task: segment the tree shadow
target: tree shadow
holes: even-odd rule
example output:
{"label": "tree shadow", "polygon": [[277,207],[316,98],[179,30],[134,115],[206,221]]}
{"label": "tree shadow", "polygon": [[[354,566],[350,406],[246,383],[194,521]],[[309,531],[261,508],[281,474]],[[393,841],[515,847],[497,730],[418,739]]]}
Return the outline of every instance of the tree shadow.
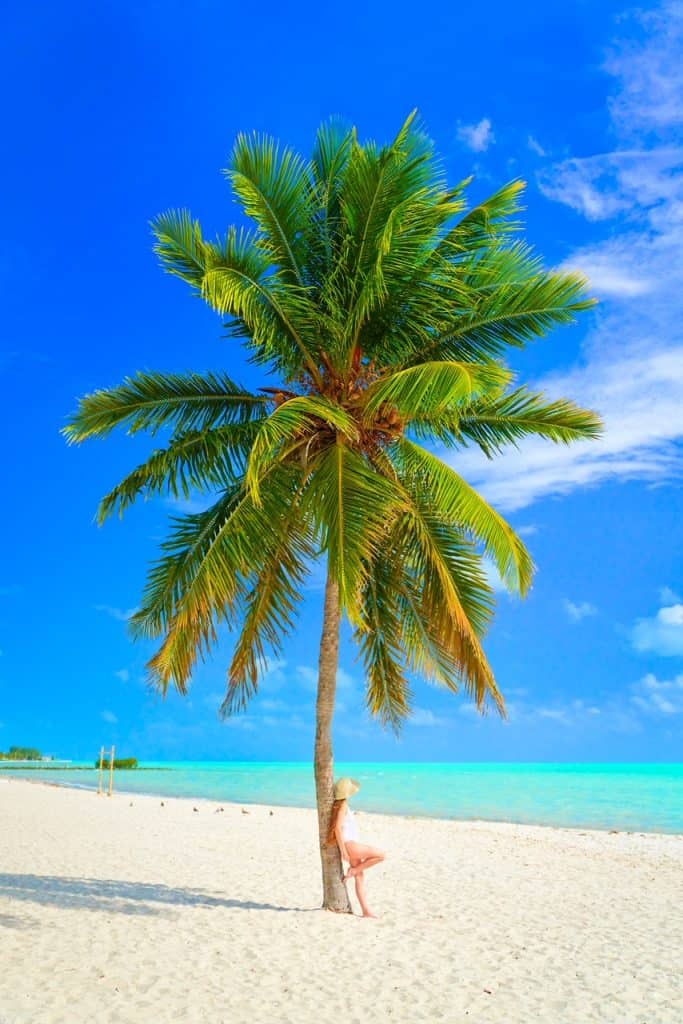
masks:
{"label": "tree shadow", "polygon": [[288,906],[227,898],[192,888],[175,888],[160,884],[108,879],[80,878],[45,875],[0,873],[0,896],[16,901],[63,908],[115,912],[134,915],[164,914],[164,908],[186,906],[204,908],[220,908],[285,912],[309,912],[319,908]]}
{"label": "tree shadow", "polygon": [[9,914],[0,913],[0,928],[11,928],[22,929],[34,927],[34,922]]}

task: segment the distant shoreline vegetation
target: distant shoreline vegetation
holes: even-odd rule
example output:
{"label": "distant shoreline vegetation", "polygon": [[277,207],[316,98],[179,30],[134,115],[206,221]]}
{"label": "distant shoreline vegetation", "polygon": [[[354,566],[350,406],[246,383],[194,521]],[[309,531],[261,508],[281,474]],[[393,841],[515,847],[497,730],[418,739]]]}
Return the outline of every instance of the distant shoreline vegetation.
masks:
{"label": "distant shoreline vegetation", "polygon": [[[65,771],[79,771],[92,770],[91,764],[66,765],[52,756],[45,756],[36,748],[12,746],[7,753],[0,751],[0,760],[4,769],[29,770]],[[113,764],[114,770],[151,770],[147,768],[141,768],[136,757],[115,758]],[[110,758],[105,757],[102,762],[102,769],[108,771],[112,768]],[[99,770],[100,764],[99,756],[94,763],[94,768]],[[39,762],[34,764],[26,764],[26,762]]]}
{"label": "distant shoreline vegetation", "polygon": [[[122,770],[139,769],[139,764],[137,758],[131,757],[130,758],[114,759],[113,764],[114,769],[124,769]],[[108,770],[111,768],[111,759],[105,757],[102,761],[102,768]],[[99,756],[95,762],[95,767],[99,769],[100,765],[100,760]]]}
{"label": "distant shoreline vegetation", "polygon": [[24,761],[28,760],[33,761],[41,761],[43,758],[41,751],[36,748],[12,746],[7,753],[0,751],[0,761],[4,760],[15,761]]}
{"label": "distant shoreline vegetation", "polygon": [[[6,761],[0,765],[0,771],[20,771],[73,772],[94,771],[99,767],[99,759],[94,769],[90,764],[74,765],[52,764],[45,763],[28,765],[26,764],[11,764]],[[129,767],[141,772],[150,771],[163,772],[174,770],[169,767],[152,767],[135,765]],[[108,761],[102,768],[109,770]],[[115,770],[119,767],[115,759]]]}

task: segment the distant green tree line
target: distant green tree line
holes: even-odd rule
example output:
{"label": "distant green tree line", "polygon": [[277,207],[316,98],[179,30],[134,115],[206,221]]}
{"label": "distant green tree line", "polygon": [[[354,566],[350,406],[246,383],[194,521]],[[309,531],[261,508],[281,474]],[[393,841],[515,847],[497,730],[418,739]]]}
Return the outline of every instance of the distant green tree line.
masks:
{"label": "distant green tree line", "polygon": [[[113,764],[115,769],[134,769],[138,768],[138,759],[133,757],[128,758],[118,759],[115,758]],[[105,757],[102,763],[105,769],[109,770],[111,762],[111,759]],[[98,769],[100,764],[99,756],[94,764]]]}
{"label": "distant green tree line", "polygon": [[42,756],[41,751],[35,748],[26,747],[12,746],[7,753],[0,751],[0,760],[41,760]]}

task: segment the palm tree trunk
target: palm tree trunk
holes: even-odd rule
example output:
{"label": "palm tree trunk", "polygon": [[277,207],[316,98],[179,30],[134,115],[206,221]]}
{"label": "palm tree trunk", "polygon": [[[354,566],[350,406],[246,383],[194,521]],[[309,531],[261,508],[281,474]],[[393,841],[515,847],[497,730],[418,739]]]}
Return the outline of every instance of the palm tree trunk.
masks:
{"label": "palm tree trunk", "polygon": [[341,858],[337,846],[328,846],[327,842],[333,798],[334,767],[332,745],[332,731],[338,663],[340,621],[339,586],[332,578],[328,570],[319,661],[319,674],[316,711],[315,763],[315,775],[323,890],[323,909],[350,914],[352,910],[342,878]]}

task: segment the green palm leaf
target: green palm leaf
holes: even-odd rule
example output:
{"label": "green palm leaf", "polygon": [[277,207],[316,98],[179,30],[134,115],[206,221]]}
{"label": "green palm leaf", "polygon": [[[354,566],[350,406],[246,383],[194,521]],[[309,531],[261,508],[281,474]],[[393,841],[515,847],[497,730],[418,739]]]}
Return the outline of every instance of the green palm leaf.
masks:
{"label": "green palm leaf", "polygon": [[367,680],[366,702],[370,713],[397,733],[410,713],[411,689],[406,674],[406,658],[403,625],[399,604],[397,587],[400,577],[399,563],[388,558],[377,557],[362,590],[359,625],[355,632],[355,638],[364,664]]}
{"label": "green palm leaf", "polygon": [[367,461],[338,437],[335,443],[321,453],[309,468],[310,480],[305,499],[305,507],[313,522],[323,551],[327,554],[330,571],[338,582],[341,605],[352,621],[357,623],[359,618],[359,595],[367,574],[367,559],[378,551],[387,527],[401,505],[401,496],[392,482],[375,472]]}
{"label": "green palm leaf", "polygon": [[241,480],[258,428],[258,421],[252,421],[198,431],[190,431],[172,438],[167,448],[157,450],[102,499],[98,511],[98,521],[100,525],[117,510],[120,515],[142,495],[146,500],[153,495],[167,495],[175,499],[189,497],[193,491],[205,492],[233,486]]}
{"label": "green palm leaf", "polygon": [[494,561],[505,584],[511,589],[526,593],[531,583],[534,569],[531,557],[523,542],[504,518],[491,507],[463,478],[436,456],[405,438],[395,443],[392,453],[399,477],[411,495],[426,495],[437,513],[445,523],[456,525],[482,543],[486,551]]}
{"label": "green palm leaf", "polygon": [[603,432],[603,423],[596,413],[584,409],[565,399],[548,402],[543,395],[522,387],[502,396],[477,400],[463,410],[458,420],[457,431],[460,439],[476,442],[489,457],[501,451],[505,444],[515,444],[527,436],[538,436],[557,443],[569,444],[579,440],[591,440],[599,438]]}
{"label": "green palm leaf", "polygon": [[295,615],[301,599],[304,582],[316,553],[310,535],[310,527],[301,516],[301,490],[291,498],[289,505],[269,506],[275,518],[271,532],[265,535],[260,561],[254,566],[250,579],[250,590],[245,598],[242,625],[234,650],[228,676],[227,692],[220,712],[226,717],[246,707],[251,697],[256,693],[260,674],[266,670],[270,656],[281,652],[284,639],[292,629]]}
{"label": "green palm leaf", "polygon": [[366,418],[370,418],[385,405],[394,407],[401,417],[409,421],[412,417],[431,413],[435,418],[468,402],[476,395],[482,395],[494,389],[497,394],[509,378],[508,372],[498,365],[491,363],[468,363],[452,361],[426,362],[391,374],[370,385],[367,391],[364,404]]}
{"label": "green palm leaf", "polygon": [[69,442],[77,443],[93,437],[105,437],[119,426],[126,426],[129,435],[145,430],[153,434],[164,426],[178,431],[201,430],[209,427],[262,417],[268,398],[249,393],[222,373],[191,374],[174,374],[154,372],[140,372],[133,377],[127,377],[121,385],[85,396],[63,432]]}
{"label": "green palm leaf", "polygon": [[464,685],[482,708],[489,697],[502,711],[503,702],[481,644],[493,611],[493,595],[482,568],[482,552],[492,557],[508,586],[526,592],[533,572],[530,555],[510,526],[468,483],[415,440],[455,447],[476,444],[490,456],[530,435],[563,444],[598,436],[601,425],[594,413],[513,385],[504,361],[507,351],[549,333],[592,305],[582,276],[548,271],[525,243],[515,240],[523,183],[513,181],[468,211],[468,179],[449,189],[434,149],[412,113],[388,147],[360,141],[356,131],[336,120],[320,127],[310,162],[265,136],[239,136],[226,174],[252,230],[232,227],[221,237],[205,238],[199,223],[185,210],[168,211],[153,222],[155,249],[165,271],[181,279],[224,320],[227,334],[244,342],[253,363],[272,374],[264,395],[248,393],[222,372],[202,374],[143,373],[85,397],[63,432],[71,442],[106,436],[119,425],[130,433],[166,431],[169,438],[102,499],[99,519],[124,510],[140,496],[212,494],[213,506],[200,514],[176,518],[157,564],[152,567],[133,630],[163,642],[149,667],[156,686],[186,688],[198,657],[206,657],[224,626],[235,632],[225,711],[244,706],[255,690],[269,652],[279,650],[292,626],[305,571],[318,551],[326,556],[332,589],[355,629],[368,677],[368,707],[395,729],[410,711],[410,673],[420,673],[454,690]]}
{"label": "green palm leaf", "polygon": [[313,185],[313,170],[292,149],[280,147],[274,139],[256,134],[250,136],[239,134],[226,173],[247,215],[254,219],[260,232],[260,245],[266,248],[272,259],[290,275],[301,287],[305,285],[305,265],[311,240],[311,224],[316,208],[316,197]]}
{"label": "green palm leaf", "polygon": [[348,412],[324,398],[313,396],[296,396],[282,403],[261,425],[255,437],[246,472],[245,482],[254,500],[258,502],[260,493],[259,481],[264,470],[282,451],[284,446],[298,441],[297,449],[304,447],[310,454],[311,447],[318,440],[318,447],[327,441],[328,445],[336,440],[336,432],[352,440],[358,437],[357,426]]}

